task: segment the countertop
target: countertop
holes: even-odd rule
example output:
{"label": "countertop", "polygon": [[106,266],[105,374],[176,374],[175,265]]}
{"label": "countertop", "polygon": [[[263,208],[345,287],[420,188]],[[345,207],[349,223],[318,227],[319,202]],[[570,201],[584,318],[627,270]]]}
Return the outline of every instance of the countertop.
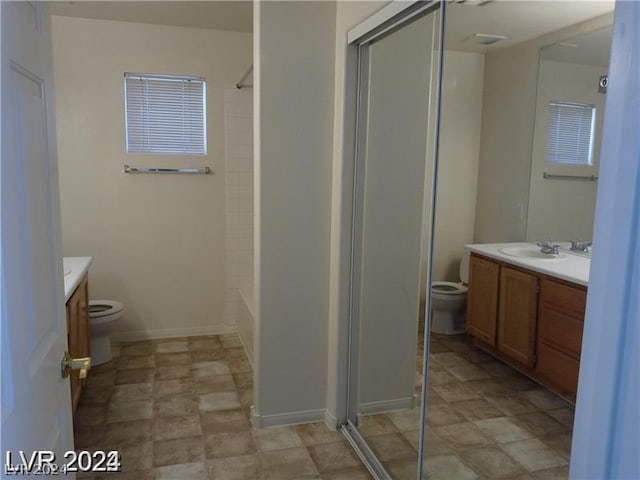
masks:
{"label": "countertop", "polygon": [[567,258],[556,260],[536,259],[515,257],[504,254],[499,251],[500,248],[519,246],[530,245],[536,246],[532,243],[520,242],[516,243],[478,244],[465,245],[465,249],[471,252],[534,271],[564,280],[573,283],[585,286],[588,285],[590,267],[591,259],[586,257],[575,254],[563,249],[560,251],[567,254]]}
{"label": "countertop", "polygon": [[63,270],[66,274],[70,269],[70,273],[64,276],[65,303],[67,302],[78,286],[84,275],[88,270],[92,262],[92,257],[63,257]]}

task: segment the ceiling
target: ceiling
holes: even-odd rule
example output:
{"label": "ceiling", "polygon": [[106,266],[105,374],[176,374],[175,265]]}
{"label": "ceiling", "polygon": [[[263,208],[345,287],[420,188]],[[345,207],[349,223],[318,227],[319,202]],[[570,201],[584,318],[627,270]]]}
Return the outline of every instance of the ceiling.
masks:
{"label": "ceiling", "polygon": [[57,1],[49,2],[50,13],[54,15],[133,22],[212,29],[245,32],[252,32],[252,1],[100,1],[86,0],[84,1]]}
{"label": "ceiling", "polygon": [[[459,0],[448,4],[446,15],[445,40],[446,49],[483,53],[508,47],[581,22],[612,12],[614,8],[614,0],[559,0],[551,1],[513,0],[495,0],[482,6],[476,6],[477,1],[469,0],[461,4]],[[473,33],[502,35],[508,38],[491,45],[479,45],[463,41]]]}

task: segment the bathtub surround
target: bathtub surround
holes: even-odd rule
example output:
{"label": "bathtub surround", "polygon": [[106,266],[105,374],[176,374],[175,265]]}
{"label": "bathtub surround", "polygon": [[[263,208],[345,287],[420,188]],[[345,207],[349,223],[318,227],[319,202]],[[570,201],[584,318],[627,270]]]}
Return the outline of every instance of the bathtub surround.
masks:
{"label": "bathtub surround", "polygon": [[[120,301],[128,307],[117,330],[120,340],[228,332],[236,330],[233,321],[225,316],[225,192],[227,180],[224,157],[225,149],[224,90],[232,87],[251,60],[251,34],[223,31],[54,16],[52,23],[64,255],[93,255],[90,298],[108,298]],[[125,155],[123,91],[123,72],[140,72],[201,75],[207,79],[208,155],[202,156]],[[123,164],[147,167],[211,166],[215,174],[193,176],[123,175]]]}

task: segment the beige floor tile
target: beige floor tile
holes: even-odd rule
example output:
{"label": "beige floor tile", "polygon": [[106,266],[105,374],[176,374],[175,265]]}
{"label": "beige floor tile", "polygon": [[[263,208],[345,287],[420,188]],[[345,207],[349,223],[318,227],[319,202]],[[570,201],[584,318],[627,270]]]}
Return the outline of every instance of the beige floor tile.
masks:
{"label": "beige floor tile", "polygon": [[134,384],[127,384],[115,386],[113,392],[111,399],[111,404],[127,403],[133,401],[150,400],[153,395],[153,383],[136,383]]}
{"label": "beige floor tile", "polygon": [[509,376],[513,374],[513,369],[507,365],[497,361],[493,360],[488,362],[477,365],[485,371],[492,377],[502,377]]}
{"label": "beige floor tile", "polygon": [[230,359],[248,359],[244,348],[242,347],[239,347],[235,348],[229,348],[225,349],[225,356]]}
{"label": "beige floor tile", "polygon": [[[425,456],[429,457],[433,456],[454,453],[451,444],[446,440],[437,434],[432,427],[427,426],[425,432]],[[416,450],[419,451],[419,430],[409,432],[402,432]]]}
{"label": "beige floor tile", "polygon": [[540,411],[537,407],[524,398],[513,394],[515,392],[510,392],[510,395],[504,396],[486,395],[485,397],[487,401],[508,416],[512,416]]}
{"label": "beige floor tile", "polygon": [[208,461],[208,469],[210,478],[217,480],[259,480],[263,478],[262,469],[258,455],[257,454],[215,459]]}
{"label": "beige floor tile", "polygon": [[199,415],[184,415],[172,417],[158,417],[153,419],[153,436],[154,440],[161,440],[190,437],[201,435],[202,433]]}
{"label": "beige floor tile", "polygon": [[144,369],[123,370],[119,370],[115,378],[115,384],[118,385],[126,384],[143,383],[150,383],[154,381],[155,370],[152,368],[142,368]]}
{"label": "beige floor tile", "polygon": [[344,437],[342,433],[338,431],[333,431],[328,428],[325,423],[321,422],[317,423],[306,424],[295,426],[296,430],[304,445],[313,445],[327,443],[332,443],[340,441],[344,439]]}
{"label": "beige floor tile", "polygon": [[118,358],[118,370],[127,370],[147,368],[155,368],[155,355],[147,355],[145,356],[126,356]]}
{"label": "beige floor tile", "polygon": [[206,458],[210,459],[215,458],[231,457],[256,453],[256,448],[253,436],[250,431],[242,431],[240,432],[235,432],[209,435],[205,435],[204,444]]}
{"label": "beige floor tile", "polygon": [[357,468],[361,466],[361,462],[351,446],[345,441],[340,442],[314,445],[307,448],[319,472],[322,474],[344,470],[350,468]]}
{"label": "beige floor tile", "polygon": [[566,427],[572,429],[574,421],[574,407],[565,407],[556,409],[548,410],[547,409],[546,413],[558,421]]}
{"label": "beige floor tile", "polygon": [[192,379],[188,378],[179,378],[177,379],[154,381],[154,398],[158,399],[163,397],[183,394],[193,394],[195,390]]}
{"label": "beige floor tile", "polygon": [[207,351],[222,350],[222,343],[217,336],[212,336],[208,337],[190,337],[188,341],[188,347],[191,352],[200,351]]}
{"label": "beige floor tile", "polygon": [[469,366],[473,365],[461,357],[457,353],[451,352],[447,352],[445,353],[435,353],[431,354],[430,359],[437,365],[444,367],[461,367]]}
{"label": "beige floor tile", "polygon": [[539,480],[567,480],[569,477],[569,469],[568,465],[563,467],[560,467],[532,472],[532,478]]}
{"label": "beige floor tile", "polygon": [[155,351],[155,345],[151,342],[136,342],[132,343],[124,343],[120,345],[119,357],[128,356],[145,356],[152,355]]}
{"label": "beige floor tile", "polygon": [[227,358],[227,363],[229,368],[232,373],[236,373],[251,372],[252,368],[251,363],[245,358]]}
{"label": "beige floor tile", "polygon": [[158,467],[170,465],[200,462],[204,461],[204,441],[202,436],[195,436],[175,439],[155,441],[153,444],[153,459],[154,467]]}
{"label": "beige floor tile", "polygon": [[253,371],[249,372],[237,373],[233,374],[233,379],[236,389],[240,390],[249,389],[253,388]]}
{"label": "beige floor tile", "polygon": [[572,443],[572,434],[573,433],[569,432],[547,435],[538,437],[541,441],[561,455],[568,460],[570,458]]}
{"label": "beige floor tile", "polygon": [[556,395],[547,390],[541,389],[539,389],[522,392],[521,395],[527,399],[531,403],[543,410],[551,410],[570,406],[570,404]]}
{"label": "beige floor tile", "polygon": [[456,352],[459,356],[471,363],[478,366],[481,366],[481,364],[490,363],[497,363],[492,356],[488,354],[481,350],[474,347],[470,347],[469,349],[463,349]]}
{"label": "beige floor tile", "polygon": [[384,462],[403,459],[413,459],[417,458],[417,452],[401,433],[396,434],[389,434],[373,436],[366,439],[367,443],[379,459]]}
{"label": "beige floor tile", "polygon": [[181,353],[160,353],[155,355],[156,366],[169,366],[190,365],[192,361],[189,352],[183,352]]}
{"label": "beige floor tile", "polygon": [[568,431],[566,427],[544,412],[535,412],[518,415],[511,418],[514,422],[533,433],[534,436],[539,436],[557,433],[564,433]]}
{"label": "beige floor tile", "polygon": [[434,480],[470,480],[475,479],[479,476],[456,455],[443,455],[441,456],[436,456],[426,459],[424,465],[424,476],[429,479]]}
{"label": "beige floor tile", "polygon": [[192,363],[208,362],[215,361],[223,361],[226,359],[224,351],[221,347],[219,350],[203,350],[191,351],[190,355]]}
{"label": "beige floor tile", "polygon": [[359,466],[361,467],[343,470],[330,473],[326,473],[321,476],[322,480],[373,480],[373,478],[364,466]]}
{"label": "beige floor tile", "polygon": [[291,427],[280,427],[276,428],[270,428],[253,431],[255,443],[258,451],[269,451],[288,448],[298,447],[302,447],[303,443],[295,428]]}
{"label": "beige floor tile", "polygon": [[102,386],[111,386],[115,385],[117,370],[110,370],[99,372],[95,372],[91,368],[87,378],[87,387]]}
{"label": "beige floor tile", "polygon": [[219,375],[229,375],[230,373],[229,367],[227,365],[226,361],[222,361],[201,362],[192,364],[191,369],[192,375],[194,378],[203,377],[207,377]]}
{"label": "beige floor tile", "polygon": [[107,423],[144,419],[150,419],[153,415],[153,404],[152,400],[141,400],[139,401],[135,401],[115,403],[110,404],[107,414]]}
{"label": "beige floor tile", "polygon": [[117,449],[123,446],[134,445],[143,442],[152,440],[153,425],[152,420],[136,420],[132,421],[113,423],[107,424],[102,446],[106,449]]}
{"label": "beige floor tile", "polygon": [[435,386],[433,387],[436,393],[442,397],[446,402],[455,402],[480,398],[478,393],[463,383],[459,382],[460,383],[452,383]]}
{"label": "beige floor tile", "polygon": [[420,408],[412,408],[414,409],[388,413],[387,415],[391,420],[398,430],[402,431],[415,429],[420,427]]}
{"label": "beige floor tile", "polygon": [[448,367],[446,370],[459,380],[462,381],[479,380],[483,379],[490,378],[490,375],[485,371],[478,367],[474,365],[467,366],[456,366]]}
{"label": "beige floor tile", "polygon": [[212,412],[200,412],[203,433],[211,433],[209,434],[247,431],[251,429],[250,423],[245,413],[242,409],[236,409],[232,410],[227,410]]}
{"label": "beige floor tile", "polygon": [[87,406],[106,406],[109,402],[114,388],[111,385],[105,386],[87,385],[83,388],[79,403],[79,404]]}
{"label": "beige floor tile", "polygon": [[237,390],[232,375],[228,374],[226,375],[219,375],[198,377],[193,379],[194,390],[197,395],[201,395],[210,393],[214,393]]}
{"label": "beige floor tile", "polygon": [[384,414],[379,414],[377,415],[368,415],[359,417],[358,422],[358,429],[362,436],[366,437],[385,434],[394,433],[399,431],[388,415]]}
{"label": "beige floor tile", "polygon": [[240,338],[237,334],[227,334],[225,335],[220,335],[220,339],[222,346],[226,349],[242,347],[242,344]]}
{"label": "beige floor tile", "polygon": [[166,341],[168,342],[156,343],[156,353],[174,353],[189,352],[189,345],[188,341]]}
{"label": "beige floor tile", "polygon": [[207,478],[207,469],[205,463],[201,462],[186,464],[166,466],[154,469],[154,476],[155,480],[202,480]]}
{"label": "beige floor tile", "polygon": [[155,417],[168,416],[195,415],[199,414],[198,403],[194,394],[178,394],[171,396],[166,396],[161,398],[157,398],[154,400],[153,411]]}
{"label": "beige floor tile", "polygon": [[473,399],[449,404],[459,413],[469,420],[480,420],[504,416],[504,414],[485,399],[479,398],[481,399]]}
{"label": "beige floor tile", "polygon": [[568,464],[567,460],[538,439],[528,439],[502,445],[502,448],[526,469],[531,472],[532,471],[547,469],[564,466]]}
{"label": "beige floor tile", "polygon": [[188,365],[178,365],[174,366],[160,366],[156,368],[155,373],[155,380],[158,381],[189,377],[191,376],[191,367]]}
{"label": "beige floor tile", "polygon": [[438,427],[433,428],[435,433],[445,440],[455,448],[460,450],[485,446],[493,444],[492,440],[485,435],[471,422]]}
{"label": "beige floor tile", "polygon": [[384,463],[383,465],[391,477],[395,480],[414,480],[417,478],[418,464],[417,460],[413,459],[406,459],[404,460],[396,460]]}
{"label": "beige floor tile", "polygon": [[501,449],[493,446],[489,446],[468,450],[459,453],[459,455],[474,471],[491,479],[507,478],[526,473],[522,466],[517,463]]}
{"label": "beige floor tile", "polygon": [[320,477],[319,473],[306,448],[292,448],[290,449],[279,450],[268,452],[262,452],[259,454],[265,477],[268,480],[311,479]]}
{"label": "beige floor tile", "polygon": [[91,406],[79,405],[73,417],[74,424],[77,428],[86,429],[106,423],[107,413],[107,407],[103,405],[95,406]]}
{"label": "beige floor tile", "polygon": [[433,427],[461,423],[466,422],[466,418],[464,417],[449,405],[445,403],[441,404],[431,404],[427,403],[427,424]]}
{"label": "beige floor tile", "polygon": [[[96,475],[94,480],[154,480],[154,474],[153,470],[146,470],[142,471],[138,470],[137,471],[127,472],[123,472],[117,473],[113,472],[105,473],[107,474]],[[80,477],[77,478],[80,480]]]}
{"label": "beige floor tile", "polygon": [[153,444],[150,440],[126,446],[119,446],[117,450],[120,452],[121,468],[123,472],[129,472],[141,470],[144,471],[152,468],[153,448]]}
{"label": "beige floor tile", "polygon": [[486,435],[498,443],[504,443],[533,438],[533,436],[530,432],[522,428],[507,417],[500,417],[500,418],[481,420],[474,422],[477,427]]}
{"label": "beige floor tile", "polygon": [[253,400],[254,396],[253,393],[253,389],[248,389],[244,390],[238,390],[238,396],[240,403],[243,408],[248,408],[252,406],[253,404]]}
{"label": "beige floor tile", "polygon": [[503,396],[514,395],[517,393],[514,389],[509,387],[506,383],[500,380],[502,379],[492,378],[490,379],[477,380],[465,382],[465,385],[484,396]]}
{"label": "beige floor tile", "polygon": [[238,395],[234,390],[230,392],[222,392],[205,394],[199,396],[199,408],[201,412],[210,412],[215,411],[236,409],[242,406],[239,400]]}

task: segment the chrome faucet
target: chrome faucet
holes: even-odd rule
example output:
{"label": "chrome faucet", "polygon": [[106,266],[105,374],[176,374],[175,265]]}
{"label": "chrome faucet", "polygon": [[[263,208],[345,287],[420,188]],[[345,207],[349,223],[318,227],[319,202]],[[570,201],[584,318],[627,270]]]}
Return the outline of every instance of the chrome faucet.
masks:
{"label": "chrome faucet", "polygon": [[536,243],[537,246],[541,247],[541,252],[545,254],[549,254],[558,255],[560,246],[556,244],[555,244],[551,241],[541,241]]}
{"label": "chrome faucet", "polygon": [[590,249],[592,246],[592,242],[590,241],[585,241],[580,240],[576,241],[570,241],[571,245],[570,250],[572,251],[584,253],[589,253]]}

